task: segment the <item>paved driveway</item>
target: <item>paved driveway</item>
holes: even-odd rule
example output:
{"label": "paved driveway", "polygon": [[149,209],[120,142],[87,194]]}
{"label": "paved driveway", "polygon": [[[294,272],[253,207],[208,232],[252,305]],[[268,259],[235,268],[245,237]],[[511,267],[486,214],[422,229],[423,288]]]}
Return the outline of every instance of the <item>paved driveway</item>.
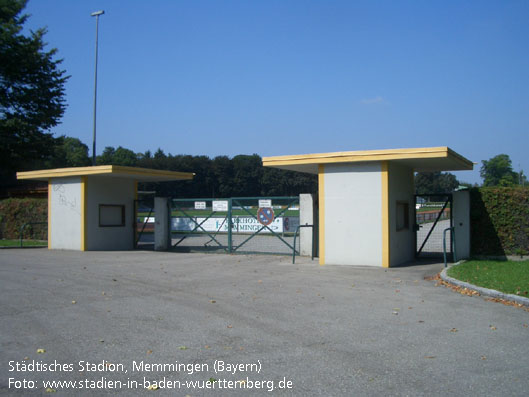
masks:
{"label": "paved driveway", "polygon": [[[158,253],[152,252],[68,252],[29,249],[0,251],[0,394],[16,395],[15,386],[34,386],[33,393],[47,395],[43,381],[58,380],[76,381],[77,390],[67,390],[55,385],[56,395],[138,395],[146,393],[142,388],[155,381],[173,388],[153,391],[154,395],[251,395],[270,394],[267,390],[275,388],[273,395],[317,396],[368,395],[525,395],[529,389],[529,313],[521,309],[458,294],[423,278],[442,269],[438,264],[388,269],[335,266],[320,266],[306,258],[293,265],[288,257]],[[30,394],[28,389],[19,391],[19,395]],[[107,389],[78,389],[100,386]]]}

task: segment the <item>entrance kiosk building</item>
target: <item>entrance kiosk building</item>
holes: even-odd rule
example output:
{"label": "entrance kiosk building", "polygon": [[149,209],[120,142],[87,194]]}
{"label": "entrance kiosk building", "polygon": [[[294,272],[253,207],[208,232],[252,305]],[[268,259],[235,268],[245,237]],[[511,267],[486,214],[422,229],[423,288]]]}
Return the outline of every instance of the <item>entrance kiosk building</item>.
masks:
{"label": "entrance kiosk building", "polygon": [[135,217],[134,202],[137,198],[137,182],[154,182],[184,180],[191,180],[195,174],[190,173],[109,165],[82,167],[42,170],[16,173],[18,179],[40,180],[48,182],[48,249],[87,250],[126,250],[133,249],[135,232],[133,228]]}
{"label": "entrance kiosk building", "polygon": [[[400,149],[343,152],[269,157],[263,157],[263,166],[314,174],[318,174],[318,188],[319,223],[318,246],[320,264],[363,265],[389,267],[412,261],[415,255],[414,206],[414,172],[423,172],[469,170],[473,170],[473,163],[447,147]],[[456,225],[468,233],[468,222],[461,222]]]}

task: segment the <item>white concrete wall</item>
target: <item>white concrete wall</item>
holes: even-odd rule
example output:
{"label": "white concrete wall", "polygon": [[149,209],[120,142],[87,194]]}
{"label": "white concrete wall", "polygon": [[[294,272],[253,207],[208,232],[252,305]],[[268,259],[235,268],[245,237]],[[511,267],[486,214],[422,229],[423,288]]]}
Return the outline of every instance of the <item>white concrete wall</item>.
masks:
{"label": "white concrete wall", "polygon": [[[86,250],[128,250],[133,248],[133,218],[135,190],[134,181],[130,179],[126,179],[95,176],[88,176],[86,186]],[[99,227],[99,204],[104,204],[125,205],[125,226]]]}
{"label": "white concrete wall", "polygon": [[376,266],[382,266],[382,217],[381,210],[382,206],[381,195],[382,187],[380,162],[371,162],[369,163],[339,164],[326,164],[324,178],[325,254],[325,264],[332,264]]}
{"label": "white concrete wall", "polygon": [[[414,260],[415,254],[415,233],[413,229],[414,219],[413,220],[415,203],[414,196],[414,183],[413,172],[410,168],[399,165],[393,162],[389,162],[389,221],[390,261],[390,267]],[[408,229],[397,230],[397,202],[408,203]]]}
{"label": "white concrete wall", "polygon": [[154,232],[154,249],[157,251],[164,251],[169,249],[170,245],[170,213],[168,203],[168,198],[164,197],[155,197],[154,202],[155,223]]}
{"label": "white concrete wall", "polygon": [[50,225],[49,248],[54,249],[60,249],[81,250],[81,205],[82,201],[81,192],[81,177],[76,178],[56,178],[52,180],[51,185],[50,206],[51,214]]}
{"label": "white concrete wall", "polygon": [[[312,194],[300,194],[300,225],[314,225],[314,202]],[[301,227],[299,236],[300,246],[300,255],[305,256],[312,256],[314,240],[314,235],[316,233],[316,229],[314,227],[314,233],[313,232],[313,228]]]}
{"label": "white concrete wall", "polygon": [[468,190],[453,192],[453,225],[455,228],[455,239],[457,260],[465,259],[470,256],[470,195]]}

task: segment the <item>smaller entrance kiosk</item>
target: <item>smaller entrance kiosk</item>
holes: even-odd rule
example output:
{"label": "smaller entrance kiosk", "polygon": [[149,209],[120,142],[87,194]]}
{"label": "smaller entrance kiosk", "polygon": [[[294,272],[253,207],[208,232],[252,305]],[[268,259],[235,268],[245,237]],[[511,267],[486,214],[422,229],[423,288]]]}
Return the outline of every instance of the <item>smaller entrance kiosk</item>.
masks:
{"label": "smaller entrance kiosk", "polygon": [[135,223],[134,202],[137,198],[137,182],[154,182],[184,180],[191,180],[195,174],[190,173],[110,165],[81,167],[18,172],[16,178],[21,179],[48,181],[48,249],[89,250],[133,250],[135,232],[133,227]]}
{"label": "smaller entrance kiosk", "polygon": [[473,163],[447,147],[400,149],[342,152],[288,156],[264,157],[262,165],[288,170],[317,174],[319,190],[319,264],[365,265],[389,267],[412,261],[415,255],[414,208],[415,203],[414,188],[414,172],[423,172],[469,170],[473,170]]}

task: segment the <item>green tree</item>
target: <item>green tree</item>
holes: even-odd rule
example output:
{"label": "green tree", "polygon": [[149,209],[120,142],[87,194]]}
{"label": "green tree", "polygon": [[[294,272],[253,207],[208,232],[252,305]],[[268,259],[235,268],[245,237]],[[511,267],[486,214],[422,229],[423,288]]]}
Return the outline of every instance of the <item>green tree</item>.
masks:
{"label": "green tree", "polygon": [[520,185],[525,186],[528,184],[528,181],[526,176],[523,171],[524,170],[520,170],[519,174],[518,172],[518,177],[519,183]]}
{"label": "green tree", "polygon": [[459,185],[457,178],[452,173],[432,172],[420,172],[415,175],[414,181],[416,194],[424,194],[447,193],[451,192],[456,189]]}
{"label": "green tree", "polygon": [[59,67],[62,60],[55,60],[57,49],[45,50],[46,44],[43,39],[47,31],[43,28],[31,32],[27,35],[22,34],[23,26],[29,16],[22,13],[28,0],[0,0],[0,170],[2,181],[6,184],[15,180],[15,171],[30,169],[35,161],[41,161],[53,154],[54,140],[49,130],[58,124],[65,110],[64,85],[68,77]]}
{"label": "green tree", "polygon": [[168,159],[166,155],[162,149],[158,148],[156,152],[154,153],[153,158],[153,163],[154,167],[152,168],[161,169],[168,169]]}
{"label": "green tree", "polygon": [[131,166],[135,166],[137,162],[137,157],[135,153],[131,150],[119,146],[116,150],[113,157],[113,165]]}
{"label": "green tree", "polygon": [[274,168],[264,167],[261,182],[261,195],[265,196],[269,195],[274,196],[295,196],[301,193],[308,193],[317,194],[318,188],[318,179],[317,175],[305,173],[283,170]]}
{"label": "green tree", "polygon": [[115,152],[115,151],[114,147],[108,146],[107,147],[106,146],[101,154],[102,155],[98,155],[96,161],[97,165],[109,165],[113,164],[113,159]]}
{"label": "green tree", "polygon": [[112,165],[131,166],[135,166],[138,162],[138,156],[132,151],[128,149],[124,148],[120,146],[116,149],[110,146],[106,146],[101,155],[97,156],[97,165]]}
{"label": "green tree", "polygon": [[146,152],[137,154],[137,165],[138,167],[147,168],[153,168],[153,159],[152,154],[149,149]]}
{"label": "green tree", "polygon": [[[135,155],[136,165],[140,167],[196,173],[192,181],[182,181],[155,183],[144,183],[140,184],[140,190],[155,191],[162,196],[178,198],[193,198],[204,197],[221,198],[253,196],[293,196],[303,193],[317,193],[317,176],[315,175],[262,167],[260,155],[238,155],[232,158],[225,156],[218,156],[212,159],[207,156],[178,155],[166,154],[159,148],[153,155],[149,150]],[[98,164],[117,164],[128,165],[122,161],[124,157],[133,160],[134,153],[128,149],[120,148],[106,147],[98,158]],[[118,156],[119,151],[129,156]]]}
{"label": "green tree", "polygon": [[480,170],[480,175],[483,180],[483,186],[512,186],[519,183],[519,175],[513,171],[511,159],[507,154],[500,154],[490,159],[482,161],[482,166]]}
{"label": "green tree", "polygon": [[51,159],[45,163],[46,168],[72,167],[91,166],[91,161],[88,152],[88,146],[77,138],[61,136],[55,139],[54,152]]}
{"label": "green tree", "polygon": [[233,172],[232,195],[240,197],[249,196],[256,196],[260,195],[261,189],[261,180],[263,169],[261,158],[258,154],[254,154],[252,155],[238,155],[232,158],[233,168]]}
{"label": "green tree", "polygon": [[219,198],[232,196],[233,177],[233,164],[231,159],[227,156],[218,156],[213,159],[212,166],[213,180],[215,188],[213,193],[213,197],[219,197]]}

